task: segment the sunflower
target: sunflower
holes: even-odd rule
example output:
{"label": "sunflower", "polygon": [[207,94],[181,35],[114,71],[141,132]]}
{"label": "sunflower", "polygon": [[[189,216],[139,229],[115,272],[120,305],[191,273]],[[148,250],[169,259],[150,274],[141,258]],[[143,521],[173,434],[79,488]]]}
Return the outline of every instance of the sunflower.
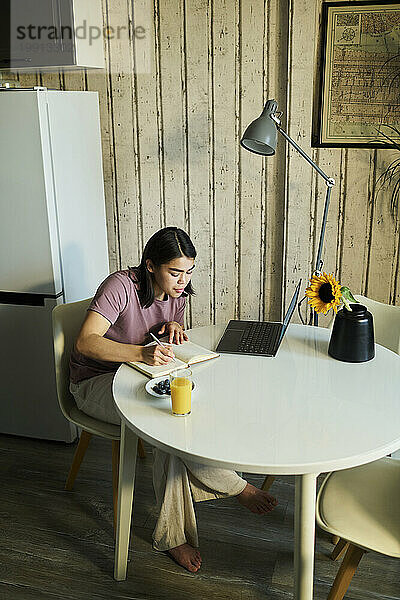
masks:
{"label": "sunflower", "polygon": [[322,275],[313,275],[310,281],[310,285],[305,291],[309,303],[317,313],[322,313],[325,315],[332,308],[336,312],[341,303],[342,297],[341,287],[332,274],[328,274],[324,272]]}

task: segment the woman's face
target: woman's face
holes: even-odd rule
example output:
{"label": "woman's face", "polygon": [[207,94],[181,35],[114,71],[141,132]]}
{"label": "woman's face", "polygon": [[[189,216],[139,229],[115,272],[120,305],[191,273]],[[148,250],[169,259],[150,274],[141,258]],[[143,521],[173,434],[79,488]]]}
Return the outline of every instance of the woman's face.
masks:
{"label": "woman's face", "polygon": [[194,259],[183,256],[174,259],[169,262],[158,267],[155,267],[150,259],[147,259],[146,264],[148,269],[153,275],[153,279],[155,298],[159,299],[163,299],[165,293],[174,298],[180,297],[186,286],[190,281],[194,267]]}

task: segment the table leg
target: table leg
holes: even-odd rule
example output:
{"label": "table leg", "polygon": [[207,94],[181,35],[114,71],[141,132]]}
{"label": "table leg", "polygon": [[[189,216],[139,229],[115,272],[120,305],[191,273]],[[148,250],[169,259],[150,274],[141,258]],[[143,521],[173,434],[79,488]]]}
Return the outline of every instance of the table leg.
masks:
{"label": "table leg", "polygon": [[296,475],[295,498],[295,546],[294,567],[295,575],[294,600],[312,600],[313,594],[314,558],[315,528],[316,479],[317,474]]}
{"label": "table leg", "polygon": [[137,436],[122,421],[121,426],[120,459],[119,464],[118,501],[117,522],[114,572],[114,579],[118,581],[126,580],[129,543],[132,512],[132,508],[136,462],[137,448]]}

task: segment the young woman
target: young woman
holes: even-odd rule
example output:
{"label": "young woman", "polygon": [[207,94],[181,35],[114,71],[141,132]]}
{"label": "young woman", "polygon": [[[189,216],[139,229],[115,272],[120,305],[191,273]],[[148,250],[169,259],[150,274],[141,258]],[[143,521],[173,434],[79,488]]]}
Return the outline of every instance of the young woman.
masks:
{"label": "young woman", "polygon": [[[70,361],[70,389],[80,409],[87,414],[118,425],[120,420],[115,408],[112,393],[113,376],[121,363],[127,361],[141,361],[151,365],[168,364],[174,356],[171,348],[158,345],[144,346],[151,338],[148,334],[168,335],[169,341],[179,344],[188,339],[183,327],[186,297],[195,293],[190,282],[195,265],[196,251],[188,235],[182,230],[175,227],[167,227],[154,234],[147,243],[139,266],[111,274],[99,287],[88,309],[87,315],[78,336]],[[153,547],[157,550],[166,551],[182,566],[195,573],[201,564],[193,502],[235,495],[239,502],[253,512],[263,514],[271,511],[277,501],[267,493],[249,484],[234,471],[209,468],[154,449],[153,482],[159,509],[159,516],[153,535]]]}

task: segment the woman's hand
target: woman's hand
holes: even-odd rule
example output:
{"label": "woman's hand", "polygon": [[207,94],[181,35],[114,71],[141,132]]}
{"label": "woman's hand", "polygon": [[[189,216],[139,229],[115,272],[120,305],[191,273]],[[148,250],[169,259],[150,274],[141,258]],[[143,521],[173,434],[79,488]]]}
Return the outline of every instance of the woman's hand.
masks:
{"label": "woman's hand", "polygon": [[158,332],[158,334],[165,334],[169,336],[169,343],[180,344],[189,339],[188,338],[181,325],[174,321],[166,322]]}
{"label": "woman's hand", "polygon": [[141,362],[154,366],[158,366],[167,364],[174,359],[174,354],[171,348],[159,345],[141,346]]}

